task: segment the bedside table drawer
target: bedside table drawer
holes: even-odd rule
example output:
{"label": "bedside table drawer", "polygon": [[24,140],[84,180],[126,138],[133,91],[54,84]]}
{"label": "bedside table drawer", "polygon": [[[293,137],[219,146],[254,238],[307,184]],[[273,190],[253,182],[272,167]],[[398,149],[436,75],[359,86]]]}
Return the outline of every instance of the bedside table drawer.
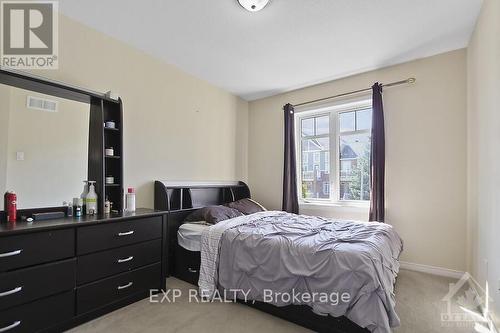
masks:
{"label": "bedside table drawer", "polygon": [[76,259],[70,259],[64,261],[36,266],[30,268],[22,269],[6,273],[0,273],[0,310],[15,306],[58,293],[74,289],[75,285],[75,263]]}
{"label": "bedside table drawer", "polygon": [[74,256],[75,247],[74,242],[75,238],[73,229],[60,230],[32,233],[24,235],[10,236],[0,238],[0,272],[47,262],[68,258]]}
{"label": "bedside table drawer", "polygon": [[78,258],[77,267],[77,283],[78,285],[90,282],[110,276],[161,261],[161,239],[155,240],[127,246],[105,251],[82,256]]}
{"label": "bedside table drawer", "polygon": [[77,288],[77,314],[80,315],[105,305],[110,304],[133,295],[140,292],[146,292],[153,288],[159,288],[161,268],[160,263],[148,266],[130,272],[124,273]]}
{"label": "bedside table drawer", "polygon": [[111,223],[78,228],[77,231],[77,254],[80,255],[118,247],[132,244],[144,241],[156,239],[162,237],[162,217],[151,217],[122,222]]}
{"label": "bedside table drawer", "polygon": [[71,319],[74,315],[74,291],[72,291],[42,299],[38,301],[15,307],[4,311],[0,311],[0,332],[9,333],[31,333],[46,329],[63,322]]}

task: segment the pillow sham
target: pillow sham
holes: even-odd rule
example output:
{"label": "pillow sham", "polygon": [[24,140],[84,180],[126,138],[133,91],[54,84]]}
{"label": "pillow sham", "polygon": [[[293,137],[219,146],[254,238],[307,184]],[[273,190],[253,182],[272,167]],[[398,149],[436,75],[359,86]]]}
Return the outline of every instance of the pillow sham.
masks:
{"label": "pillow sham", "polygon": [[249,198],[245,198],[237,201],[226,204],[229,207],[237,210],[243,214],[246,215],[252,214],[257,212],[266,211],[266,210],[262,205],[255,201]]}
{"label": "pillow sham", "polygon": [[210,224],[215,224],[222,221],[244,215],[237,210],[229,207],[219,205],[221,206],[210,206],[199,209],[188,215],[185,221],[191,222],[192,221],[205,221]]}

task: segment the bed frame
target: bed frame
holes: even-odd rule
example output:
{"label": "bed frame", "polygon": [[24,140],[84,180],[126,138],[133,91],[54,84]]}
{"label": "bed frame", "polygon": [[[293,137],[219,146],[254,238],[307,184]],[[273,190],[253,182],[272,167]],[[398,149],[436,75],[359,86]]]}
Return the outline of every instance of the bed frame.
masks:
{"label": "bed frame", "polygon": [[[155,209],[167,212],[167,240],[166,244],[167,260],[167,275],[175,277],[197,286],[200,263],[200,252],[189,251],[179,246],[177,242],[177,231],[188,215],[197,209],[208,206],[224,204],[230,202],[251,197],[250,190],[244,182],[179,182],[155,181]],[[345,317],[320,316],[312,312],[310,307],[306,305],[291,305],[283,307],[277,307],[271,304],[260,302],[240,302],[242,303],[317,332],[332,333],[366,333],[370,331],[360,327]]]}

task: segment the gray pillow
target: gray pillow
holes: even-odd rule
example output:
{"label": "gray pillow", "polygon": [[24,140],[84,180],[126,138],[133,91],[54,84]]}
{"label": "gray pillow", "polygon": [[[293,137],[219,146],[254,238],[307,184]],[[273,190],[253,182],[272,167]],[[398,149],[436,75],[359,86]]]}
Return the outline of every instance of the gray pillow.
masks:
{"label": "gray pillow", "polygon": [[253,200],[248,198],[245,198],[240,200],[226,204],[229,207],[237,210],[243,214],[246,215],[252,214],[257,212],[266,211],[266,209],[261,205],[257,202]]}
{"label": "gray pillow", "polygon": [[215,224],[222,221],[244,215],[237,210],[229,207],[221,206],[209,206],[197,210],[190,214],[185,220],[188,221],[205,221],[211,224]]}

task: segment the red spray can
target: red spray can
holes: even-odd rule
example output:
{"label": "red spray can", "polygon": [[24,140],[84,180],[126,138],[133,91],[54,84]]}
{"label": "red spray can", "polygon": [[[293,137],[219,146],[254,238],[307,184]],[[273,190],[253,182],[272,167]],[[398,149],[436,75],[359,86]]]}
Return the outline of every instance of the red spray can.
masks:
{"label": "red spray can", "polygon": [[4,207],[7,217],[7,222],[16,222],[17,216],[17,196],[14,191],[9,191],[5,193],[4,198]]}

